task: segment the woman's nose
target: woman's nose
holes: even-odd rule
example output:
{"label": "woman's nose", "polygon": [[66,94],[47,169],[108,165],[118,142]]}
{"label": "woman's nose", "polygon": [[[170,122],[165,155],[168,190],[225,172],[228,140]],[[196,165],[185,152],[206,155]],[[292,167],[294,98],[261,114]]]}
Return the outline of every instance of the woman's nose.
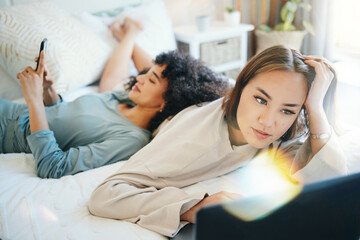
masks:
{"label": "woman's nose", "polygon": [[266,109],[266,110],[262,112],[259,116],[259,122],[267,129],[273,127],[273,126],[275,123],[275,113],[270,109]]}
{"label": "woman's nose", "polygon": [[144,75],[139,75],[136,77],[136,81],[141,84],[145,83],[144,82]]}

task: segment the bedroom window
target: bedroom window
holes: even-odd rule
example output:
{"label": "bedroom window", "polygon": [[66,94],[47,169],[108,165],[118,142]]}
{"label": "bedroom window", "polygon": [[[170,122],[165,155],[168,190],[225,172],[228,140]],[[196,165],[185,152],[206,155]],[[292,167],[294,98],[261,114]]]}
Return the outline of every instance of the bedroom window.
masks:
{"label": "bedroom window", "polygon": [[360,1],[356,0],[348,0],[344,1],[332,1],[332,15],[333,29],[334,53],[337,58],[355,58],[360,61],[360,31],[358,26],[357,26],[360,21],[360,16],[359,12],[360,6]]}

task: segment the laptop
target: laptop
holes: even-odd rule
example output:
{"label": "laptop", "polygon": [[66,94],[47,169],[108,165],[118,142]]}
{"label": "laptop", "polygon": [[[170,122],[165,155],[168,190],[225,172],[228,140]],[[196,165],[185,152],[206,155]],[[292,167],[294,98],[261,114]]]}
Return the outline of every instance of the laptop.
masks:
{"label": "laptop", "polygon": [[[258,239],[264,240],[273,239],[279,240],[284,239],[303,239],[349,240],[348,239],[360,240],[360,173],[337,178],[321,182],[305,185],[299,194],[289,202],[262,217],[251,220],[244,220],[240,217],[237,217],[227,209],[239,209],[248,207],[249,199],[241,199],[217,205],[206,207],[200,210],[197,215],[197,223],[194,225],[188,224],[172,239],[177,240],[189,240],[194,239],[198,240],[225,239],[245,239],[247,240]],[[251,200],[259,202],[267,198],[263,196],[252,197]]]}

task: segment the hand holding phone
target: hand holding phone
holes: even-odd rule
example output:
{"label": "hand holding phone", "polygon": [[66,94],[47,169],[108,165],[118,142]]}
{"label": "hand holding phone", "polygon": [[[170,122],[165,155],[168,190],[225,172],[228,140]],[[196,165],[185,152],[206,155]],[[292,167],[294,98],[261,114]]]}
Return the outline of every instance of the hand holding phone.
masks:
{"label": "hand holding phone", "polygon": [[44,50],[46,54],[47,44],[47,38],[44,38],[41,43],[40,46],[39,55],[38,57],[36,66],[35,71],[37,71],[39,66],[40,56],[42,50]]}

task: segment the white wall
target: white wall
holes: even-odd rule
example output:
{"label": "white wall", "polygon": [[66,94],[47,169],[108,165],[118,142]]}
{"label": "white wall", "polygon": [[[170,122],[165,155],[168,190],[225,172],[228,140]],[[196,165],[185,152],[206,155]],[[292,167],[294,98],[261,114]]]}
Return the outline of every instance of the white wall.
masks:
{"label": "white wall", "polygon": [[[194,22],[194,15],[196,15],[196,7],[200,6],[204,6],[208,2],[213,2],[213,10],[211,14],[213,20],[223,20],[224,10],[225,12],[226,7],[232,6],[234,1],[232,0],[209,0],[211,1],[205,0],[163,0],[167,8],[169,14],[172,19],[174,26],[188,24]],[[201,10],[199,10],[199,14],[201,14]]]}

